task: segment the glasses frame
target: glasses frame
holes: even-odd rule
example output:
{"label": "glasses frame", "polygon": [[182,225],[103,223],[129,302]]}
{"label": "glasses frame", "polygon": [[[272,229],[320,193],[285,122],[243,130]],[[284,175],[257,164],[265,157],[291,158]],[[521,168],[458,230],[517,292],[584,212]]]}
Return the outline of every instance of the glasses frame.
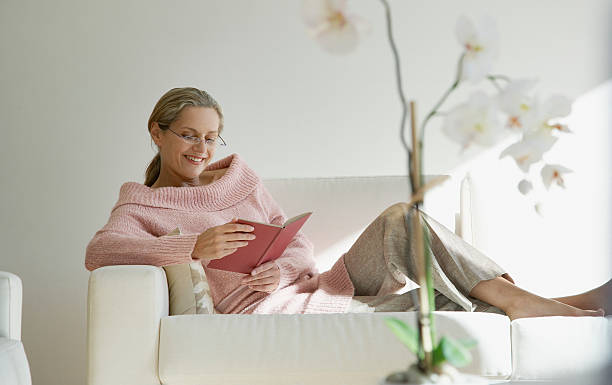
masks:
{"label": "glasses frame", "polygon": [[196,145],[201,143],[203,140],[206,146],[214,146],[218,145],[222,146],[226,146],[227,144],[221,136],[221,135],[216,136],[220,139],[221,139],[221,143],[217,142],[219,141],[214,140],[214,144],[211,145],[209,144],[199,136],[192,136],[192,137],[197,139],[197,142],[194,143],[184,138],[183,135],[177,133],[171,129],[168,125],[162,124],[158,122],[159,127],[166,127],[166,128],[185,142],[192,145]]}

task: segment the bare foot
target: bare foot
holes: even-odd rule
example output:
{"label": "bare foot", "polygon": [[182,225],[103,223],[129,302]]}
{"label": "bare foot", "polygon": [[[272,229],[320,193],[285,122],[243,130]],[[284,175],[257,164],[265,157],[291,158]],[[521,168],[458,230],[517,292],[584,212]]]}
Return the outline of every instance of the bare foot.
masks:
{"label": "bare foot", "polygon": [[526,295],[517,300],[514,305],[510,306],[504,311],[511,320],[521,318],[551,316],[585,316],[604,317],[604,309],[592,310],[583,310],[563,303],[555,300],[534,295]]}
{"label": "bare foot", "polygon": [[611,314],[612,310],[611,306],[612,304],[611,297],[612,299],[612,280],[609,281],[598,287],[583,293],[571,296],[554,298],[550,298],[553,300],[564,303],[571,306],[586,310],[594,310],[600,308],[604,309],[605,314],[607,315]]}
{"label": "bare foot", "polygon": [[506,279],[500,276],[487,280],[483,280],[476,284],[468,294],[473,297],[502,309],[511,320],[530,317],[557,316],[604,316],[604,311],[602,305],[592,310],[584,310],[556,300],[542,297],[520,288]]}

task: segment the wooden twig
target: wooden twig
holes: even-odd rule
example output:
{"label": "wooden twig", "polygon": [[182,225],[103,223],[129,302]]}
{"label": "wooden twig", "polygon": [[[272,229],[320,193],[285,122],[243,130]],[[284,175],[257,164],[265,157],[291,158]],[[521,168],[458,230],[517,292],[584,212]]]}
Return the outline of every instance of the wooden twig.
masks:
{"label": "wooden twig", "polygon": [[424,199],[424,196],[426,192],[450,179],[450,177],[446,175],[437,176],[418,189],[416,192],[411,195],[411,200],[407,203],[411,206],[417,203],[422,203]]}
{"label": "wooden twig", "polygon": [[412,218],[412,233],[414,237],[417,264],[417,275],[419,287],[419,300],[420,304],[418,314],[419,338],[424,354],[423,361],[419,362],[420,369],[424,372],[431,372],[433,360],[433,342],[431,338],[430,320],[429,315],[430,311],[429,304],[426,274],[424,244],[420,210],[425,190],[421,189],[420,160],[420,147],[417,141],[418,139],[415,112],[415,101],[410,101],[411,130],[412,142],[412,177],[413,193],[411,199],[416,199],[414,203],[416,207],[415,215]]}

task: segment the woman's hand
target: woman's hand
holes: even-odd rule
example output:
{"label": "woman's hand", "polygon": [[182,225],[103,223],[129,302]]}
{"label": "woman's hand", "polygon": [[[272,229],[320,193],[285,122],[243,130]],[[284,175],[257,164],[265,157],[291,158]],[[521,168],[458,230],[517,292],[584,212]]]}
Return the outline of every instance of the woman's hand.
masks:
{"label": "woman's hand", "polygon": [[242,278],[242,285],[248,284],[252,290],[270,293],[274,291],[278,287],[280,280],[280,270],[278,266],[274,261],[269,261],[253,269],[250,276],[246,276]]}
{"label": "woman's hand", "polygon": [[247,245],[249,240],[255,239],[255,235],[250,233],[255,229],[249,225],[234,223],[238,219],[234,218],[229,222],[219,226],[211,227],[199,235],[192,253],[192,258],[203,260],[207,262],[214,259],[219,259],[236,251],[238,247],[243,247]]}

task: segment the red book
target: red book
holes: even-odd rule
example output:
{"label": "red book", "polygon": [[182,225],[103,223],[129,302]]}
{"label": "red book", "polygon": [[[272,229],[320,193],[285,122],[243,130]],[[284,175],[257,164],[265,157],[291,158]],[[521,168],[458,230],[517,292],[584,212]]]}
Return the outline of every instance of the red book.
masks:
{"label": "red book", "polygon": [[256,267],[266,262],[279,258],[293,238],[313,212],[308,212],[289,219],[282,225],[269,224],[242,219],[238,219],[235,223],[246,224],[255,227],[252,233],[257,237],[253,240],[249,240],[247,246],[240,247],[233,253],[219,259],[210,260],[207,267],[217,269],[248,274]]}

